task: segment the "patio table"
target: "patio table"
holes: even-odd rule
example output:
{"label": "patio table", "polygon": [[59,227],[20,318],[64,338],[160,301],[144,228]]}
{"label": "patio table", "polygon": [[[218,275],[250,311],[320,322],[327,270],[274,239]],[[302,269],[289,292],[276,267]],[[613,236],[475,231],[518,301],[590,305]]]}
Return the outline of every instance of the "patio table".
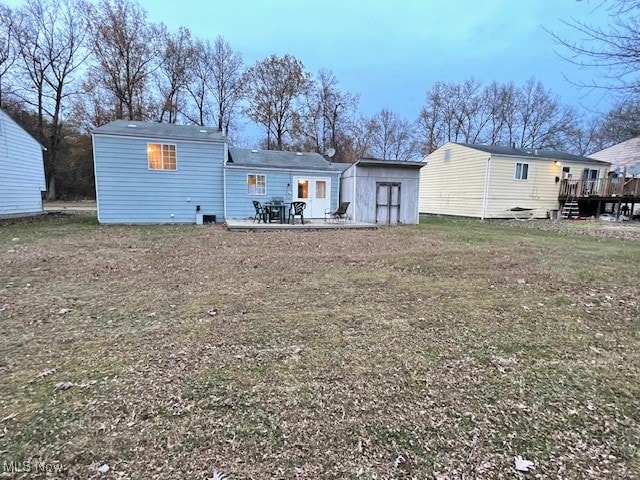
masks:
{"label": "patio table", "polygon": [[264,205],[268,212],[269,223],[271,223],[271,210],[278,210],[279,214],[280,223],[285,223],[285,215],[287,210],[291,203],[265,203]]}

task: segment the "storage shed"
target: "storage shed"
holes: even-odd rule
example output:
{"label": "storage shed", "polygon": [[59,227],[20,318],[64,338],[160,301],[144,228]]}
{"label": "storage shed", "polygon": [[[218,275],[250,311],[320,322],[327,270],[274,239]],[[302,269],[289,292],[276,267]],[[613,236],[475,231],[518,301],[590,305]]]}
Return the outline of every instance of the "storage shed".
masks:
{"label": "storage shed", "polygon": [[8,114],[0,109],[0,216],[18,216],[42,213],[42,191],[46,191],[42,145],[17,124]]}
{"label": "storage shed", "polygon": [[393,161],[368,158],[363,158],[350,166],[344,171],[341,181],[341,202],[351,202],[347,213],[355,221],[382,224],[417,224],[419,220],[418,200],[419,190],[420,170],[425,164],[418,162]]}

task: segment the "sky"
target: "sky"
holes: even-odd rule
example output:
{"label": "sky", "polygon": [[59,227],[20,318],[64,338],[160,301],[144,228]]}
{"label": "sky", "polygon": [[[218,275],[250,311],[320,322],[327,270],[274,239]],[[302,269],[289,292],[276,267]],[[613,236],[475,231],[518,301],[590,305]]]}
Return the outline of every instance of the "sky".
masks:
{"label": "sky", "polygon": [[[604,91],[591,92],[579,89],[572,82],[593,78],[594,71],[582,71],[559,56],[564,51],[545,29],[571,40],[579,40],[578,34],[562,23],[571,19],[597,25],[605,25],[607,12],[602,5],[604,0],[388,0],[138,0],[139,4],[148,12],[150,21],[162,22],[175,32],[180,26],[187,26],[197,38],[214,40],[219,34],[242,54],[247,66],[273,55],[291,54],[302,61],[308,71],[315,73],[320,69],[332,70],[342,90],[360,95],[359,111],[368,117],[387,107],[408,121],[416,120],[430,87],[437,81],[461,83],[472,77],[483,82],[513,82],[518,86],[534,76],[563,101],[587,113],[606,111],[613,101]],[[10,6],[21,5],[21,0],[7,0]]]}
{"label": "sky", "polygon": [[591,110],[606,110],[611,101],[603,92],[589,92],[577,89],[571,82],[594,74],[589,71],[580,71],[555,52],[562,51],[545,28],[568,38],[577,38],[577,34],[562,23],[573,19],[601,25],[607,16],[599,0],[400,0],[394,2],[374,0],[240,0],[222,1],[200,0],[139,0],[140,4],[149,12],[150,20],[165,23],[170,29],[187,26],[196,37],[213,39],[221,34],[234,49],[242,53],[248,66],[273,54],[290,54],[301,60],[309,71],[314,73],[323,68],[333,71],[342,89],[360,95],[360,112],[370,116],[387,107],[409,121],[417,118],[427,91],[437,81],[462,82],[472,77],[487,83],[493,80],[521,85],[533,75],[565,103]]}

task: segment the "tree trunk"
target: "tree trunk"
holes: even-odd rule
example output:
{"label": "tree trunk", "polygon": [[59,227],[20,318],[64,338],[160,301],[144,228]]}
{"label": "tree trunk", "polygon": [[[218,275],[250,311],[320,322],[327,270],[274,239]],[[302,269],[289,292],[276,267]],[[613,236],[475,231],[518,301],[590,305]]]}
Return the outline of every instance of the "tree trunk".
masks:
{"label": "tree trunk", "polygon": [[56,185],[55,176],[52,172],[49,177],[48,181],[46,199],[49,200],[55,200],[56,198]]}

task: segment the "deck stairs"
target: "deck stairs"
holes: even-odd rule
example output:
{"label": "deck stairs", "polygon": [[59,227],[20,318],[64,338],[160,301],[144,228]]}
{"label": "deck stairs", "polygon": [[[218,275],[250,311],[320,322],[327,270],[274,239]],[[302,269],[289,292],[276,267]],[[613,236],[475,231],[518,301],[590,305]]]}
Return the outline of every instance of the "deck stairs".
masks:
{"label": "deck stairs", "polygon": [[560,218],[563,219],[575,218],[579,216],[579,208],[578,203],[575,198],[569,197],[564,204],[562,209],[560,213]]}

